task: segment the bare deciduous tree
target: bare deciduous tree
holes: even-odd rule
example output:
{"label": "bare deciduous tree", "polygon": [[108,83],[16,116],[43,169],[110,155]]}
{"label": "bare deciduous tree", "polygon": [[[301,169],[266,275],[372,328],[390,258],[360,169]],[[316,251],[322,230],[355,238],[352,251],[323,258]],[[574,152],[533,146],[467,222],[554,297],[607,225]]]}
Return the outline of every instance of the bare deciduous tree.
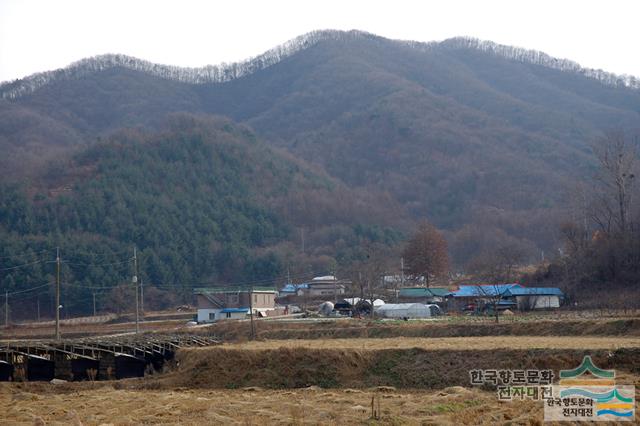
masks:
{"label": "bare deciduous tree", "polygon": [[435,278],[445,275],[448,272],[449,262],[447,242],[441,232],[425,220],[419,226],[417,231],[407,243],[403,252],[403,256],[405,260],[406,271],[415,278],[423,277],[427,288]]}
{"label": "bare deciduous tree", "polygon": [[630,231],[632,226],[630,222],[630,208],[633,197],[633,187],[636,180],[635,173],[635,163],[637,156],[637,149],[635,145],[627,141],[623,132],[619,131],[610,131],[602,138],[594,148],[600,167],[597,176],[600,186],[597,190],[593,218],[603,231],[623,235]]}
{"label": "bare deciduous tree", "polygon": [[480,254],[473,259],[468,266],[469,271],[473,273],[478,279],[490,284],[511,283],[517,280],[518,274],[517,267],[523,263],[527,258],[527,251],[524,246],[514,241],[502,243],[494,249]]}

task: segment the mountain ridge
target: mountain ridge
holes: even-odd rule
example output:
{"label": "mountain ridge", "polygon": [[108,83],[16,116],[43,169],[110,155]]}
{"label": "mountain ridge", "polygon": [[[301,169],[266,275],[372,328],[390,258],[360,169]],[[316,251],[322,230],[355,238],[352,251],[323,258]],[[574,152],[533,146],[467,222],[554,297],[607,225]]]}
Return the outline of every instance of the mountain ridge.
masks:
{"label": "mountain ridge", "polygon": [[[476,232],[514,238],[532,249],[553,250],[562,210],[574,182],[592,175],[596,163],[590,145],[609,127],[635,132],[640,118],[640,91],[617,85],[605,85],[595,78],[530,63],[547,61],[547,57],[509,48],[501,52],[495,45],[464,39],[415,46],[367,34],[329,32],[328,38],[286,56],[286,48],[273,56],[274,64],[247,74],[250,67],[235,70],[246,74],[223,83],[190,84],[123,67],[111,67],[73,79],[53,81],[27,97],[0,100],[0,144],[6,155],[0,159],[0,177],[12,182],[35,177],[50,163],[59,164],[75,152],[81,152],[115,131],[126,127],[152,131],[162,128],[168,114],[177,113],[223,116],[252,129],[265,143],[317,168],[354,191],[369,195],[363,205],[393,205],[409,213],[411,221],[426,218],[449,234],[453,253],[472,244],[455,242],[466,239],[480,242],[480,248],[454,256],[463,264],[493,238]],[[367,210],[349,213],[360,220],[367,220]],[[566,62],[550,62],[558,67],[569,67]],[[389,194],[378,200],[374,194]]]}
{"label": "mountain ridge", "polygon": [[184,67],[154,63],[146,60],[123,54],[104,54],[78,60],[63,68],[32,74],[23,78],[10,81],[0,82],[0,99],[16,99],[30,94],[53,81],[75,78],[114,67],[121,67],[146,73],[150,75],[184,83],[195,84],[223,83],[244,77],[274,65],[300,51],[326,40],[341,41],[358,38],[390,42],[420,50],[427,50],[439,48],[478,50],[511,60],[578,74],[610,86],[640,89],[640,79],[632,75],[611,73],[603,70],[584,67],[569,59],[557,58],[540,51],[501,44],[468,36],[454,37],[439,41],[422,42],[418,41],[390,39],[360,30],[341,31],[337,30],[316,30],[296,37],[272,48],[261,54],[238,62],[198,67]]}

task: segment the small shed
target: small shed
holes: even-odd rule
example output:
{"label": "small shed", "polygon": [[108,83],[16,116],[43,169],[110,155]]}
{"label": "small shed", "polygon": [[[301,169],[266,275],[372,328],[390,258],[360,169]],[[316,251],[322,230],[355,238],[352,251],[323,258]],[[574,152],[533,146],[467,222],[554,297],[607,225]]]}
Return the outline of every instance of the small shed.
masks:
{"label": "small shed", "polygon": [[551,287],[521,287],[508,289],[503,296],[506,298],[514,298],[519,310],[535,310],[559,308],[561,300],[564,298],[564,294],[559,288]]}
{"label": "small shed", "polygon": [[440,314],[440,309],[435,305],[429,305],[418,303],[401,303],[397,304],[385,304],[376,308],[376,314],[385,318],[405,318],[409,319],[414,318],[427,318]]}

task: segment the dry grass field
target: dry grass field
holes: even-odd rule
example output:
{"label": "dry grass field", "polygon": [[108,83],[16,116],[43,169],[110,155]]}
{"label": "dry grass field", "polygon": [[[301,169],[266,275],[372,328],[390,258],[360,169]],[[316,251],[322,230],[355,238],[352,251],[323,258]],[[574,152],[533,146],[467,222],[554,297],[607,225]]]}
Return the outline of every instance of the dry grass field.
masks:
{"label": "dry grass field", "polygon": [[[5,385],[0,388],[0,408],[3,414],[3,424],[98,425],[174,424],[187,425],[217,424],[264,425],[278,424],[285,425],[318,424],[336,425],[353,424],[417,425],[424,424],[458,425],[463,424],[475,425],[516,424],[535,424],[542,415],[541,403],[522,401],[510,403],[498,403],[494,393],[459,387],[452,387],[437,391],[400,391],[392,389],[356,389],[330,390],[314,388],[289,390],[266,390],[255,388],[235,390],[193,390],[149,391],[117,390],[110,386],[64,394],[36,393],[16,389]],[[372,398],[375,410],[379,412],[378,419],[371,419]]]}
{"label": "dry grass field", "polygon": [[[558,318],[527,316],[518,317],[495,324],[490,318],[464,317],[448,317],[435,321],[372,321],[365,319],[352,319],[332,320],[320,319],[309,321],[257,321],[256,326],[258,340],[321,339],[333,339],[413,337],[470,337],[493,336],[601,336],[640,337],[640,317],[631,317],[583,318],[578,316]],[[223,321],[201,330],[201,332],[217,336],[225,342],[246,341],[250,333],[249,322]]]}
{"label": "dry grass field", "polygon": [[[198,333],[221,338],[226,343],[209,347],[180,349],[168,371],[137,379],[99,382],[41,383],[0,383],[0,425],[41,425],[236,424],[249,425],[270,424],[297,425],[301,424],[466,425],[542,425],[542,402],[529,401],[499,402],[494,390],[469,386],[469,369],[563,369],[576,367],[587,353],[599,367],[615,370],[622,383],[640,385],[640,320],[636,318],[566,320],[560,328],[557,321],[541,320],[493,324],[489,322],[379,322],[361,321],[257,322],[257,341],[247,341],[249,323],[229,322],[203,328],[186,328],[179,320],[148,323],[148,331]],[[66,330],[81,334],[127,332],[132,323],[77,325]]]}
{"label": "dry grass field", "polygon": [[[392,338],[316,339],[302,339],[251,341],[240,343],[227,343],[215,348],[259,350],[285,348],[330,349],[350,349],[369,350],[392,349],[405,349],[418,348],[428,350],[467,350],[471,351],[501,349],[583,349],[596,350],[601,349],[640,348],[640,337],[602,336],[582,336],[578,337],[560,336],[485,336],[481,337],[457,337],[423,338],[396,337]],[[206,351],[212,348],[202,347],[187,350]]]}

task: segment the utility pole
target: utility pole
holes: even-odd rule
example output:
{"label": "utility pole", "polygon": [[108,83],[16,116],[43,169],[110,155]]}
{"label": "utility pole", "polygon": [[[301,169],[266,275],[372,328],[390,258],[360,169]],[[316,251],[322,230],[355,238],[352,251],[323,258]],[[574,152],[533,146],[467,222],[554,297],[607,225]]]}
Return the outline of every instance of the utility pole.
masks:
{"label": "utility pole", "polygon": [[[401,257],[401,288],[405,287],[404,286],[404,259],[405,258]],[[396,294],[395,296],[396,300],[396,304],[398,301],[398,296],[399,298],[398,290],[396,287]]]}
{"label": "utility pole", "polygon": [[367,288],[369,301],[371,305],[371,309],[370,316],[373,317],[373,297],[371,287],[371,279],[369,278],[367,278]]}
{"label": "utility pole", "polygon": [[301,289],[303,293],[304,310],[305,316],[307,312],[307,310],[308,292],[309,288],[307,285],[307,288],[303,288]]}
{"label": "utility pole", "polygon": [[8,290],[6,290],[5,293],[5,327],[8,328],[9,324],[9,316],[8,297]]}
{"label": "utility pole", "polygon": [[56,313],[55,320],[55,334],[56,340],[60,340],[61,336],[60,335],[60,258],[59,247],[56,250],[56,296],[55,315]]}
{"label": "utility pole", "polygon": [[134,262],[134,272],[133,276],[132,281],[135,291],[136,314],[135,318],[136,334],[140,333],[139,332],[139,293],[137,275],[137,250],[134,245],[134,254],[133,258]]}
{"label": "utility pole", "polygon": [[249,290],[249,295],[250,315],[251,336],[251,340],[255,340],[255,326],[254,322],[253,305],[253,286],[252,284]]}
{"label": "utility pole", "polygon": [[144,290],[142,278],[140,278],[140,310],[143,314],[144,316]]}

